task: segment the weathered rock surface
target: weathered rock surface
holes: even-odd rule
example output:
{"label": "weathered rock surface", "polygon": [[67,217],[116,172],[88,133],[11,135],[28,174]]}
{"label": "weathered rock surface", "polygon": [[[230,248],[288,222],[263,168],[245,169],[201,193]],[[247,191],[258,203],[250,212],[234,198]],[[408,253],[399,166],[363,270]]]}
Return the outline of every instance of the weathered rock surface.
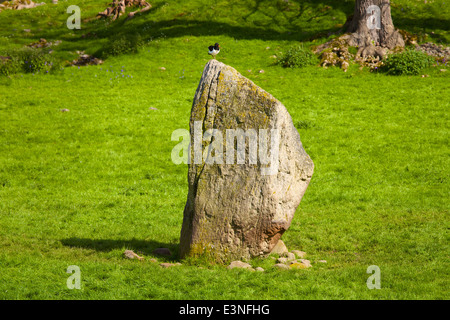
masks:
{"label": "weathered rock surface", "polygon": [[[282,235],[288,228],[312,176],[314,164],[303,148],[299,135],[286,108],[271,95],[240,74],[235,69],[212,58],[205,66],[192,106],[190,122],[191,145],[188,175],[189,189],[180,238],[180,258],[207,254],[213,261],[222,262],[236,260],[246,260],[252,257],[269,254]],[[243,146],[231,135],[230,141],[227,129],[240,130],[245,152],[245,160],[235,156]],[[258,152],[253,148],[256,144],[253,133],[257,133]],[[195,131],[199,129],[203,135],[199,139]]]}
{"label": "weathered rock surface", "polygon": [[278,241],[274,247],[272,248],[270,253],[273,254],[277,254],[281,256],[282,256],[288,253],[289,252],[286,246],[282,240],[278,240]]}

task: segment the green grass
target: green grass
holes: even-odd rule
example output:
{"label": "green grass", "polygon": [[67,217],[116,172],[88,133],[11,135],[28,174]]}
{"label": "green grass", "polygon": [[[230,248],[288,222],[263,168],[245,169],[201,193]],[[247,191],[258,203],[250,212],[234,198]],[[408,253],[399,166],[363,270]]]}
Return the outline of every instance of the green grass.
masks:
{"label": "green grass", "polygon": [[[430,77],[375,74],[351,65],[347,74],[336,68],[286,69],[276,65],[271,57],[302,41],[307,47],[318,34],[318,43],[327,39],[319,34],[332,30],[352,12],[353,1],[290,2],[299,10],[283,11],[283,0],[269,7],[266,2],[257,2],[193,1],[187,2],[152,2],[155,9],[128,22],[121,20],[109,24],[102,21],[85,22],[82,30],[68,31],[64,26],[67,16],[64,2],[16,12],[0,12],[0,51],[19,47],[43,37],[49,40],[64,40],[53,54],[62,59],[73,60],[76,50],[101,54],[107,51],[110,42],[124,34],[141,35],[146,42],[137,53],[110,57],[100,66],[66,68],[54,74],[20,74],[0,79],[0,299],[448,299],[449,157],[449,72],[439,72],[439,67],[426,70]],[[168,247],[175,253],[169,258],[157,257],[160,262],[176,261],[183,211],[187,195],[187,167],[171,163],[171,150],[177,144],[169,139],[175,129],[188,128],[191,105],[204,65],[209,59],[204,47],[219,41],[222,49],[218,59],[230,65],[272,94],[286,106],[299,130],[304,147],[315,163],[315,172],[290,228],[282,237],[288,248],[306,251],[314,267],[307,270],[278,271],[271,269],[272,261],[255,259],[250,263],[267,269],[265,273],[231,270],[202,261],[181,261],[183,266],[164,269],[148,261],[124,260],[122,254],[125,249],[131,249],[149,259],[156,247]],[[427,32],[432,40],[449,42],[448,23],[450,9],[439,0],[426,5],[421,1],[393,1],[393,17],[396,27]],[[82,290],[69,290],[66,286],[68,265],[77,265],[81,268]],[[381,290],[368,290],[366,268],[377,264],[381,270]],[[81,6],[83,19],[91,17],[107,6],[97,1],[70,1]],[[82,38],[87,32],[97,32],[98,38]],[[402,4],[409,10],[409,18],[402,18]],[[327,260],[328,264],[314,264],[321,259]],[[436,13],[433,19],[427,19],[429,13]]]}

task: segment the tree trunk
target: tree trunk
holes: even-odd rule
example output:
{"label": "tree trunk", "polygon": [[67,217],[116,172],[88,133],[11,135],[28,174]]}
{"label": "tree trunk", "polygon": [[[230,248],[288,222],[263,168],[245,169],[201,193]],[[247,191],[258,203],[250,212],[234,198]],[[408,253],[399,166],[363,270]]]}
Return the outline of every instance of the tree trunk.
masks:
{"label": "tree trunk", "polygon": [[363,56],[372,55],[378,55],[383,56],[386,49],[393,49],[398,46],[404,47],[405,45],[402,35],[394,28],[393,22],[391,17],[390,0],[356,0],[354,15],[347,31],[352,33],[349,44],[360,48],[359,54]]}

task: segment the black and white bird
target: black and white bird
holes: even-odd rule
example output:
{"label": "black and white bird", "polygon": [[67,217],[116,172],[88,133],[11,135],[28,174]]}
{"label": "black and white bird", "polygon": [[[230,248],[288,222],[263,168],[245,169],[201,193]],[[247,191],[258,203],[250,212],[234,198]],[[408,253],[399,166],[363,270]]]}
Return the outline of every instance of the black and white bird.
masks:
{"label": "black and white bird", "polygon": [[209,51],[208,53],[210,56],[211,54],[214,60],[215,58],[215,57],[220,51],[220,47],[218,43],[214,43],[216,44],[213,46],[212,45],[208,47]]}

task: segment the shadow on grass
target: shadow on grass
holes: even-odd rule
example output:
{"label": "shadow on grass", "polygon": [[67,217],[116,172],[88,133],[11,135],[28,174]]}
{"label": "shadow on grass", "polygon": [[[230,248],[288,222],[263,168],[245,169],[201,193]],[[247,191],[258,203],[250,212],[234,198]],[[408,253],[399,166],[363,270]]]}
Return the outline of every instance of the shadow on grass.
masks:
{"label": "shadow on grass", "polygon": [[440,34],[437,30],[446,31],[446,32],[450,31],[450,19],[445,19],[433,18],[427,19],[417,18],[401,17],[397,17],[394,21],[395,26],[414,34],[424,33],[428,33],[428,36],[436,42],[446,43],[448,41],[445,35]]}
{"label": "shadow on grass", "polygon": [[[23,17],[19,16],[20,22],[32,29],[33,33],[18,33],[21,43],[29,43],[35,39],[44,38],[50,40],[63,40],[63,49],[56,50],[68,51],[85,50],[89,53],[101,58],[106,58],[115,41],[135,36],[139,36],[145,42],[162,37],[167,38],[176,38],[186,36],[209,36],[214,37],[222,35],[230,36],[236,39],[246,39],[305,41],[318,34],[325,35],[338,29],[329,26],[310,25],[311,20],[329,14],[329,10],[321,11],[318,7],[323,6],[322,2],[329,4],[337,11],[350,11],[353,5],[336,0],[322,1],[318,3],[312,0],[294,1],[298,3],[294,11],[287,3],[281,2],[269,10],[267,7],[271,2],[267,0],[257,0],[255,4],[248,3],[249,12],[241,17],[244,23],[239,23],[235,20],[222,17],[225,21],[210,20],[201,15],[196,19],[189,18],[189,13],[199,8],[204,9],[203,5],[197,8],[194,6],[179,13],[171,19],[153,20],[166,5],[165,1],[152,3],[153,7],[149,11],[142,13],[138,13],[134,19],[129,20],[124,16],[113,22],[109,19],[95,19],[95,14],[91,17],[84,19],[81,30],[70,30],[65,27],[65,22],[61,28],[49,28],[36,24],[32,24]],[[265,16],[269,22],[263,24],[253,23],[251,17],[255,16]],[[131,41],[125,44],[131,46],[128,51],[133,52],[137,43]],[[309,19],[307,23],[300,23],[298,18]],[[279,21],[279,15],[285,17]],[[58,20],[62,19],[59,13]]]}
{"label": "shadow on grass", "polygon": [[[147,257],[163,258],[164,260],[171,261],[179,261],[179,244],[165,243],[153,240],[141,240],[135,239],[125,240],[99,239],[77,238],[73,237],[73,238],[62,239],[61,243],[65,246],[76,248],[82,248],[91,249],[104,252],[111,251],[117,249],[125,249],[132,250],[139,255],[143,255]],[[157,248],[167,248],[171,251],[172,255],[167,257],[155,254],[152,252]]]}

